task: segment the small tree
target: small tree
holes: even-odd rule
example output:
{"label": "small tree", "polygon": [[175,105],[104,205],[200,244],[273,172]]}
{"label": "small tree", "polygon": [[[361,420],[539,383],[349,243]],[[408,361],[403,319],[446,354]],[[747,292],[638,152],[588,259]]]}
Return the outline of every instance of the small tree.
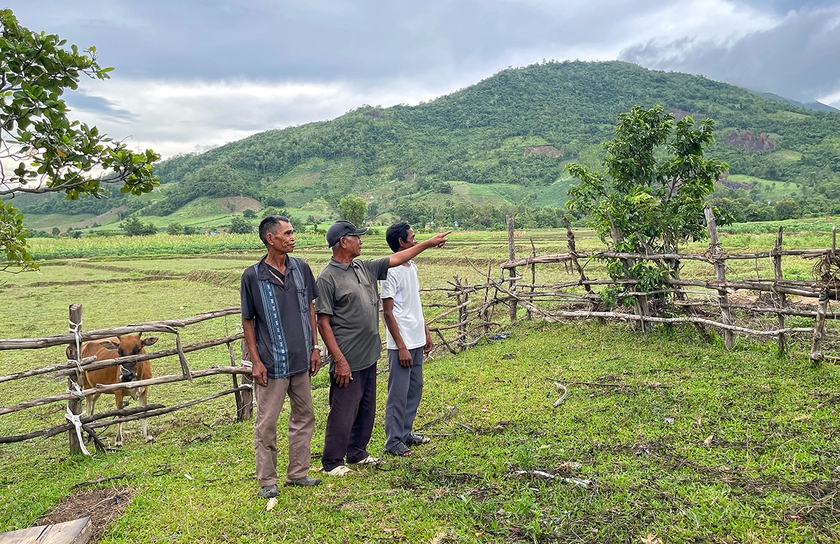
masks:
{"label": "small tree", "polygon": [[69,50],[62,48],[66,42],[56,35],[34,32],[20,25],[10,9],[1,9],[0,14],[0,97],[0,162],[6,166],[0,170],[0,252],[4,253],[7,264],[0,267],[3,271],[10,266],[33,269],[37,268],[28,252],[21,214],[2,198],[21,192],[37,193],[64,192],[70,201],[87,194],[99,197],[105,195],[104,184],[122,183],[121,192],[139,195],[151,191],[159,182],[152,172],[152,163],[160,159],[152,150],[137,154],[128,150],[124,143],[112,141],[94,127],[67,118],[68,109],[61,96],[66,89],[76,89],[81,74],[97,79],[107,79],[111,68],[101,68],[96,60],[96,51],[94,47],[81,51],[73,44]]}
{"label": "small tree", "polygon": [[[723,161],[704,158],[704,150],[713,140],[713,120],[702,120],[698,127],[690,116],[675,123],[672,115],[659,106],[647,110],[635,105],[630,112],[619,115],[614,139],[606,143],[605,172],[594,172],[579,164],[569,164],[566,168],[579,182],[569,190],[568,207],[588,214],[590,224],[609,248],[616,251],[640,253],[676,253],[681,241],[705,237],[703,209],[705,197],[714,190],[714,183],[728,167]],[[668,272],[675,272],[679,262],[660,264],[644,261],[609,259],[607,265],[612,278],[631,278],[641,280],[634,289],[649,291],[660,289]]]}
{"label": "small tree", "polygon": [[240,234],[248,234],[252,232],[254,227],[251,222],[243,218],[244,217],[235,216],[231,218],[231,223],[229,229],[229,233]]}
{"label": "small tree", "polygon": [[257,214],[254,210],[249,209],[245,209],[242,213],[243,217],[247,219],[251,219],[255,218]]}
{"label": "small tree", "polygon": [[166,229],[167,234],[172,235],[179,235],[184,234],[184,227],[179,223],[175,222],[168,225]]}
{"label": "small tree", "polygon": [[340,200],[338,208],[342,218],[358,226],[363,225],[367,207],[364,199],[352,195],[348,195]]}
{"label": "small tree", "polygon": [[120,223],[119,225],[125,232],[129,236],[139,236],[152,235],[157,233],[157,228],[151,223],[143,223],[136,217],[132,217]]}

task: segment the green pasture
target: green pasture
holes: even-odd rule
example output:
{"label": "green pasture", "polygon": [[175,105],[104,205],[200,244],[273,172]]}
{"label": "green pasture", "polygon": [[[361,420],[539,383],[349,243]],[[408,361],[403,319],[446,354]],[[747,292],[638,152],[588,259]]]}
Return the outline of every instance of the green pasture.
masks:
{"label": "green pasture", "polygon": [[[506,308],[493,317],[504,325],[510,338],[485,342],[457,356],[438,349],[425,366],[426,386],[416,425],[434,440],[407,459],[386,458],[386,463],[346,478],[328,478],[315,489],[281,488],[277,507],[267,512],[254,478],[252,422],[235,423],[233,397],[225,397],[150,420],[154,443],[143,444],[139,422],[126,423],[126,446],[92,458],[68,456],[66,435],[0,446],[0,532],[30,526],[84,482],[123,475],[99,486],[120,488],[132,496],[123,513],[107,527],[101,542],[637,542],[655,537],[664,542],[825,542],[840,539],[836,506],[838,442],[837,416],[840,373],[835,365],[808,363],[808,338],[793,339],[790,359],[778,360],[775,344],[739,340],[729,352],[714,334],[710,341],[685,328],[659,328],[645,336],[624,325],[581,322],[547,323],[537,320],[508,326]],[[81,256],[43,259],[39,273],[8,274],[0,291],[4,338],[39,337],[67,332],[68,305],[83,304],[84,330],[189,317],[209,310],[238,306],[238,274],[263,254],[258,248],[198,247],[175,255],[159,250],[178,238],[198,241],[223,237],[155,237],[141,248],[134,237],[101,239],[114,245],[90,246],[87,239],[36,239],[45,255],[77,252]],[[446,248],[429,250],[417,258],[423,287],[479,283],[500,275],[498,264],[508,257],[507,235],[501,232],[454,232]],[[218,376],[151,387],[149,402],[170,406],[232,387],[231,377]],[[54,403],[0,416],[0,436],[20,434],[63,423],[64,404]],[[66,391],[66,378],[49,374],[0,384],[4,406]],[[565,230],[516,231],[517,257],[567,252]],[[0,375],[65,361],[63,346],[41,350],[0,351]],[[772,224],[761,233],[727,232],[720,237],[725,251],[768,251],[776,237]],[[181,328],[184,345],[235,333],[239,318],[235,315]],[[312,454],[320,453],[328,407],[328,381],[324,371],[312,380],[317,422]],[[330,258],[321,236],[300,237],[294,256],[308,260],[316,274]],[[830,225],[786,236],[787,248],[830,246]],[[218,347],[186,355],[193,370],[231,364],[226,348]],[[378,377],[378,413],[370,452],[381,455],[387,373]],[[768,261],[732,263],[729,277],[772,277]],[[578,277],[560,265],[539,265],[536,282],[568,281]],[[383,231],[363,238],[363,258],[387,255]],[[455,302],[443,293],[423,293],[429,318]],[[181,372],[176,357],[152,361],[155,376]],[[785,273],[809,278],[811,262],[785,259]],[[589,231],[575,231],[579,250],[597,250],[602,245]],[[710,266],[685,262],[683,277],[714,273]],[[175,336],[160,332],[156,350],[175,347]],[[590,277],[603,277],[603,264],[591,260],[585,270]],[[112,396],[102,395],[96,411],[113,409]],[[697,241],[681,251],[704,252],[708,241]],[[285,440],[281,431],[279,468],[285,467]],[[561,393],[555,381],[569,388],[565,400],[553,408]],[[113,441],[115,427],[100,433],[105,442]],[[520,281],[530,281],[530,268],[519,268]]]}

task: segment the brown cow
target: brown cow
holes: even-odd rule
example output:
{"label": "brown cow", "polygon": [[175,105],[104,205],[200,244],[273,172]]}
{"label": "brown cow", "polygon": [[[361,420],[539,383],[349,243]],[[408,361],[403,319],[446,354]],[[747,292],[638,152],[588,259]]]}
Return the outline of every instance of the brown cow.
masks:
{"label": "brown cow", "polygon": [[[150,346],[157,342],[157,337],[141,338],[141,333],[101,339],[82,344],[81,358],[95,356],[99,361],[119,357],[146,353],[145,346]],[[150,362],[147,360],[127,365],[127,371],[119,365],[114,365],[101,369],[83,372],[82,379],[83,389],[89,389],[99,385],[115,384],[123,381],[144,380],[152,378]],[[126,391],[133,399],[139,400],[139,406],[147,406],[147,399],[148,387],[142,387],[105,392],[114,395],[117,410],[122,409],[123,396]],[[97,400],[102,393],[94,393],[86,397],[86,410],[88,415],[93,415]],[[123,446],[122,423],[119,423],[114,446]],[[146,441],[152,441],[153,437],[148,434],[146,419],[142,419],[142,426],[143,434]],[[129,377],[133,371],[133,377]]]}

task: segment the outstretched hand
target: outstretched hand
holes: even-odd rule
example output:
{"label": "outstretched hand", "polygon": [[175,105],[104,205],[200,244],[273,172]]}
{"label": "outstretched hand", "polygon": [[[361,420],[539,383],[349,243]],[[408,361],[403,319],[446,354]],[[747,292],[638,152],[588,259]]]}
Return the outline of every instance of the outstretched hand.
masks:
{"label": "outstretched hand", "polygon": [[437,246],[439,248],[443,248],[447,240],[447,236],[453,231],[448,231],[446,232],[437,234],[428,240],[429,247],[433,246]]}

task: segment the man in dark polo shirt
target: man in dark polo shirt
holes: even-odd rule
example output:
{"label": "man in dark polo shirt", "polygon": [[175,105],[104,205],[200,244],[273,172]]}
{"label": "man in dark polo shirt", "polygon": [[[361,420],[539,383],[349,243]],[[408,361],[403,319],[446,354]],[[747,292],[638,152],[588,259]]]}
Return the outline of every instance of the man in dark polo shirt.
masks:
{"label": "man in dark polo shirt", "polygon": [[378,463],[378,459],[369,455],[366,449],[371,436],[376,406],[376,363],[380,355],[378,280],[385,280],[389,268],[401,265],[428,248],[444,246],[448,232],[440,234],[409,248],[376,260],[360,260],[362,242],[360,236],[367,232],[367,228],[358,228],[349,221],[337,221],[327,231],[326,240],[333,253],[329,263],[320,273],[317,280],[319,295],[315,303],[319,333],[333,360],[330,367],[329,413],[326,426],[322,465],[325,473],[339,477],[352,472],[344,463],[355,464]]}
{"label": "man in dark polo shirt", "polygon": [[287,394],[291,405],[288,428],[289,457],[285,485],[308,486],[318,485],[321,480],[307,476],[310,465],[310,445],[315,423],[314,411],[310,391],[310,378],[318,372],[321,363],[320,352],[317,343],[315,312],[313,301],[319,294],[309,265],[305,261],[289,257],[295,245],[294,230],[288,219],[282,216],[269,216],[260,223],[259,235],[268,252],[258,263],[244,270],[240,287],[242,322],[245,341],[250,353],[257,405],[254,437],[257,479],[261,487],[259,497],[268,498],[277,496],[277,421]]}

